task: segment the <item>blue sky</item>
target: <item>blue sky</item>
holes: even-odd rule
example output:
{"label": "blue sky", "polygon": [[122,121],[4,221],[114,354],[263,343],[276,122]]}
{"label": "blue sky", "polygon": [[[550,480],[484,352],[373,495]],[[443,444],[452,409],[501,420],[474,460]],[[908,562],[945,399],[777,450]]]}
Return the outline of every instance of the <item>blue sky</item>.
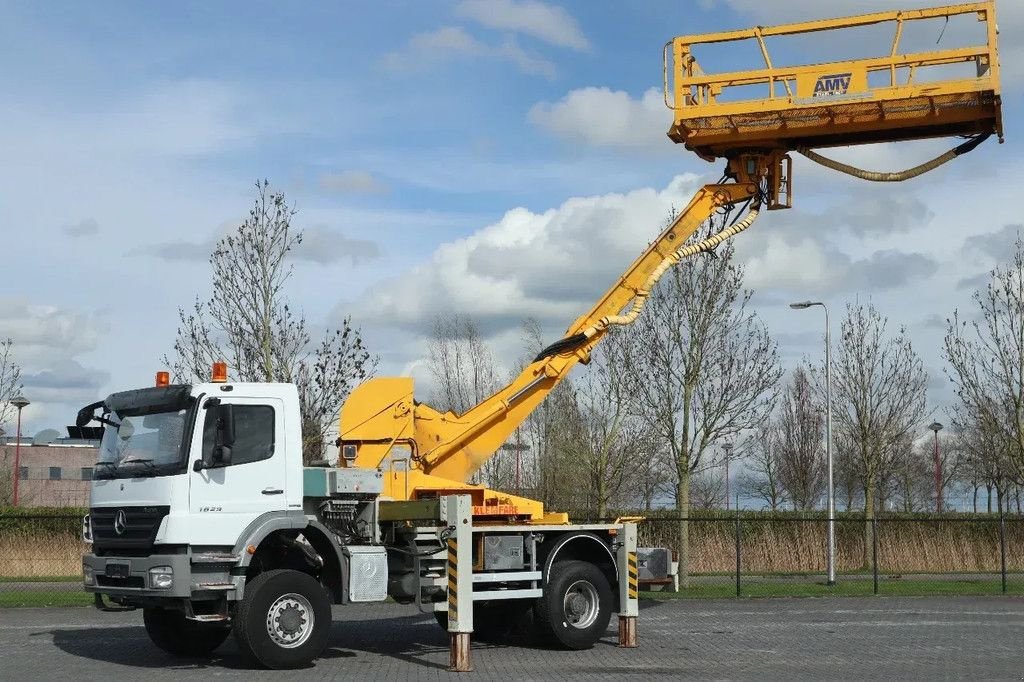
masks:
{"label": "blue sky", "polygon": [[[0,205],[5,273],[0,289],[0,336],[12,336],[26,375],[26,432],[68,424],[76,408],[113,390],[148,384],[173,341],[177,308],[209,293],[206,255],[212,242],[246,214],[256,178],[267,178],[296,204],[311,245],[299,258],[290,294],[315,325],[351,313],[382,360],[382,373],[421,373],[431,315],[447,311],[474,315],[508,364],[520,353],[518,324],[527,315],[538,318],[552,339],[598,295],[656,232],[670,207],[684,205],[698,184],[718,178],[721,169],[687,154],[664,137],[671,116],[660,102],[661,45],[672,36],[893,7],[893,0],[786,1],[724,0],[628,3],[461,0],[457,2],[330,3],[327,7],[273,3],[0,3],[0,85],[5,95],[0,102]],[[790,299],[826,298],[839,318],[844,302],[869,297],[897,324],[906,324],[933,375],[935,404],[949,399],[939,355],[942,319],[969,301],[971,285],[1002,254],[1021,220],[1012,200],[1021,163],[1017,129],[1024,76],[1024,6],[999,2],[1007,144],[989,142],[972,155],[928,178],[898,188],[866,186],[797,161],[797,210],[769,216],[738,245],[759,310],[779,340],[788,364],[818,350],[820,322],[784,307]],[[867,166],[890,170],[915,164],[951,145],[939,141],[836,152]],[[815,39],[778,46],[777,61],[822,62],[888,36],[869,32],[847,43]],[[758,64],[740,49],[714,52],[716,71]],[[934,45],[935,26],[908,41]],[[942,40],[955,42],[961,29],[954,26]]]}

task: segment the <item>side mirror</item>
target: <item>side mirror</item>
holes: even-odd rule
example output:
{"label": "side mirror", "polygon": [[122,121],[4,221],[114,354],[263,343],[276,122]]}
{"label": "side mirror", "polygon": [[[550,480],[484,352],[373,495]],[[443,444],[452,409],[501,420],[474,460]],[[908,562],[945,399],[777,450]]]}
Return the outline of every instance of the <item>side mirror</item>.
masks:
{"label": "side mirror", "polygon": [[235,425],[233,408],[232,404],[221,403],[216,408],[217,429],[215,443],[212,454],[215,464],[227,465],[231,464],[231,451],[235,438]]}
{"label": "side mirror", "polygon": [[103,406],[103,401],[99,401],[81,408],[78,412],[76,418],[75,425],[80,428],[88,425],[94,418],[95,410]]}

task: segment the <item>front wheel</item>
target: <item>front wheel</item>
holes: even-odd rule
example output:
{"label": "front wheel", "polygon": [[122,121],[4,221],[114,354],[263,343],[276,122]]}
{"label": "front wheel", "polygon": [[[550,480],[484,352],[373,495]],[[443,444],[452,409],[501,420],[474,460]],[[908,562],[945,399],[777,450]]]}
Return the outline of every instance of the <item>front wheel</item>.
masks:
{"label": "front wheel", "polygon": [[554,564],[543,595],[533,607],[539,630],[553,644],[569,649],[578,650],[590,648],[606,631],[610,620],[613,604],[612,592],[608,580],[602,571],[592,564],[584,561],[567,561]]}
{"label": "front wheel", "polygon": [[246,585],[245,595],[236,612],[234,619],[235,639],[244,654],[262,666],[273,669],[290,669],[307,665],[322,653],[327,644],[331,626],[331,606],[327,592],[319,582],[307,574],[293,570],[272,570],[259,575]]}
{"label": "front wheel", "polygon": [[221,624],[199,622],[186,619],[183,611],[158,608],[144,608],[143,613],[144,626],[152,642],[159,648],[172,655],[182,657],[196,657],[208,655],[224,642],[231,629]]}

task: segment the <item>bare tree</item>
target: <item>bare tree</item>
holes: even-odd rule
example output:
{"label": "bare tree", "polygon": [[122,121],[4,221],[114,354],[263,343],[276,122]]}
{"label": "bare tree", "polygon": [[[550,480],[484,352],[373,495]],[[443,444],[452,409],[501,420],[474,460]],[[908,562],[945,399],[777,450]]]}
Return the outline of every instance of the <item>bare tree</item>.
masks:
{"label": "bare tree", "polygon": [[777,452],[779,480],[795,510],[809,510],[814,507],[824,490],[826,482],[826,466],[823,444],[823,422],[819,406],[814,399],[812,387],[807,371],[801,366],[795,369],[782,397],[778,419],[778,441]]}
{"label": "bare tree", "polygon": [[205,380],[214,361],[227,360],[235,377],[241,381],[294,382],[298,387],[303,433],[303,455],[306,462],[323,458],[327,435],[334,426],[339,408],[355,384],[372,375],[377,361],[368,354],[358,329],[346,317],[339,328],[326,330],[319,344],[314,346],[304,315],[293,311],[284,292],[293,270],[287,255],[302,241],[302,234],[292,230],[291,222],[296,211],[288,205],[283,194],[271,191],[268,181],[256,182],[257,196],[246,220],[232,233],[218,241],[210,260],[213,271],[212,297],[205,301],[197,297],[191,310],[179,309],[179,324],[172,354],[163,358],[179,381]]}
{"label": "bare tree", "polygon": [[[583,503],[577,500],[575,487],[565,485],[565,481],[572,479],[570,455],[558,449],[556,435],[579,417],[571,395],[571,379],[565,379],[551,393],[526,419],[515,434],[516,441],[527,444],[529,455],[522,475],[530,492],[528,496],[540,500],[548,507],[566,509],[582,508]],[[523,321],[523,334],[524,354],[517,365],[520,372],[546,345],[539,323],[534,318]]]}
{"label": "bare tree", "polygon": [[745,440],[743,450],[748,453],[746,459],[746,469],[739,475],[739,486],[746,494],[767,504],[771,511],[776,511],[788,498],[780,479],[779,436],[776,424],[772,422],[758,428],[754,434]]}
{"label": "bare tree", "polygon": [[439,409],[461,414],[492,394],[500,385],[493,355],[485,343],[475,322],[470,318],[458,315],[438,317],[434,320],[429,348],[428,367],[435,381],[435,394],[432,401]]}
{"label": "bare tree", "polygon": [[889,480],[889,494],[895,506],[901,511],[907,513],[926,511],[934,489],[932,484],[930,448],[922,447],[922,443],[914,444],[911,434],[907,433],[897,441],[891,458],[892,464]]}
{"label": "bare tree", "polygon": [[1007,440],[1007,430],[987,422],[983,414],[971,412],[966,404],[961,404],[959,411],[952,413],[952,430],[955,435],[955,443],[951,446],[958,451],[963,476],[970,481],[974,489],[974,510],[977,511],[977,488],[982,485],[986,490],[986,511],[992,513],[993,490],[996,490],[997,510],[1001,508],[1004,494],[1014,483],[1011,473],[1015,470],[1009,458],[1010,445]]}
{"label": "bare tree", "polygon": [[[871,520],[875,516],[877,487],[880,474],[890,469],[894,445],[917,426],[925,413],[927,376],[921,360],[915,352],[904,328],[899,328],[894,336],[886,333],[887,321],[871,304],[856,303],[847,305],[847,313],[841,328],[841,340],[834,364],[832,386],[834,423],[850,447],[851,462],[863,487],[864,498],[866,547],[871,547]],[[813,370],[821,395],[823,370],[818,368]]]}
{"label": "bare tree", "polygon": [[[470,318],[458,315],[436,317],[434,321],[428,354],[428,368],[434,379],[434,393],[431,401],[438,409],[450,411],[457,415],[463,413],[494,393],[502,383],[499,376],[493,354],[487,346],[475,322]],[[480,481],[493,488],[509,489],[514,481],[514,459],[500,450],[482,466],[479,473]]]}
{"label": "bare tree", "polygon": [[1017,483],[1024,481],[1024,242],[1018,237],[1015,250],[1008,265],[999,265],[990,272],[990,280],[985,289],[975,292],[973,298],[977,308],[976,318],[962,317],[957,310],[948,322],[944,344],[944,354],[949,364],[948,374],[957,391],[961,414],[968,419],[967,428],[972,427],[971,422],[984,433],[986,438],[1002,445],[998,462],[1006,469],[1004,474]]}
{"label": "bare tree", "polygon": [[708,467],[692,473],[690,480],[690,508],[700,510],[722,509],[725,505],[725,482],[724,475],[720,473],[718,467]]}
{"label": "bare tree", "polygon": [[10,337],[0,341],[0,434],[5,433],[7,421],[16,412],[16,408],[9,402],[22,391],[23,387],[21,380],[21,367],[14,361],[13,350],[14,343]]}
{"label": "bare tree", "polygon": [[631,401],[634,389],[623,367],[622,357],[627,340],[623,330],[614,330],[593,355],[590,367],[572,384],[571,395],[578,417],[559,430],[560,449],[568,454],[579,474],[574,480],[580,481],[586,490],[587,510],[598,518],[604,518],[614,506],[619,506],[636,497],[629,493],[627,486],[635,477],[632,473],[639,468],[641,462],[652,460],[656,451],[655,435],[650,425],[633,411]]}
{"label": "bare tree", "polygon": [[833,429],[834,482],[836,490],[836,502],[837,508],[841,503],[847,513],[858,506],[862,506],[863,488],[857,464],[857,457],[855,444],[849,435],[838,429]]}
{"label": "bare tree", "polygon": [[638,414],[653,427],[668,455],[674,487],[676,509],[679,513],[678,543],[681,577],[688,584],[689,542],[690,478],[701,464],[708,446],[755,427],[767,418],[776,395],[780,371],[776,346],[758,316],[748,308],[751,292],[743,288],[743,268],[733,262],[733,248],[727,244],[718,254],[684,261],[668,273],[653,291],[644,313],[630,329],[624,364],[632,374]]}

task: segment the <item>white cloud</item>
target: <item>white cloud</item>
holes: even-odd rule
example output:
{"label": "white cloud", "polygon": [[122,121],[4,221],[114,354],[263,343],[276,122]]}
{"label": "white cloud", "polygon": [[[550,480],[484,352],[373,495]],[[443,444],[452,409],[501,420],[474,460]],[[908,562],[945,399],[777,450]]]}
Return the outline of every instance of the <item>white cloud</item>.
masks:
{"label": "white cloud", "polygon": [[587,87],[573,90],[556,103],[542,102],[534,105],[528,112],[528,121],[565,140],[600,147],[645,149],[671,153],[674,146],[666,136],[671,114],[665,107],[661,90],[651,87],[637,100],[628,93],[603,87]]}
{"label": "white cloud", "polygon": [[[507,211],[500,220],[464,238],[440,245],[426,262],[373,288],[359,308],[358,317],[373,323],[422,331],[437,314],[456,312],[474,317],[488,333],[497,333],[515,328],[528,316],[545,323],[565,325],[588,308],[657,233],[674,207],[686,202],[702,181],[690,174],[675,177],[667,187],[569,199],[557,207],[538,213],[521,207]],[[885,200],[874,202],[861,198],[863,219],[826,221],[815,214],[767,214],[751,232],[736,240],[738,259],[747,269],[747,285],[760,290],[843,292],[890,290],[933,275],[937,267],[933,257],[897,248],[841,249],[836,244],[844,238],[876,243],[879,235],[923,228],[932,216],[926,213],[920,222],[907,223],[901,212],[910,212],[917,205],[912,197],[895,204]]]}
{"label": "white cloud", "polygon": [[87,218],[73,224],[64,225],[61,229],[64,234],[73,237],[91,236],[99,233],[99,226],[96,220],[91,218]]}
{"label": "white cloud", "polygon": [[455,311],[473,316],[486,329],[494,333],[515,328],[528,316],[546,323],[566,325],[597,297],[643,248],[682,197],[691,196],[699,181],[695,175],[678,176],[663,190],[641,189],[625,193],[569,199],[556,208],[540,213],[521,208],[509,210],[500,220],[463,239],[440,245],[425,263],[402,275],[379,284],[370,292],[358,312],[358,319],[422,330],[436,314]]}
{"label": "white cloud", "polygon": [[44,417],[48,424],[60,425],[68,423],[68,415],[86,402],[97,399],[100,389],[110,376],[106,371],[85,367],[75,358],[94,350],[110,329],[107,320],[99,315],[76,311],[49,305],[37,305],[20,298],[0,298],[0,335],[13,339],[12,358],[21,367],[25,396],[33,403],[25,415],[26,421]]}
{"label": "white cloud", "polygon": [[455,11],[458,16],[475,21],[489,28],[519,32],[526,34],[555,46],[581,50],[589,50],[590,44],[576,20],[562,8],[534,0],[464,0],[456,7]]}
{"label": "white cloud", "polygon": [[500,43],[495,44],[485,43],[472,36],[462,26],[447,26],[431,31],[417,34],[412,37],[405,49],[386,54],[383,61],[385,67],[397,71],[426,66],[452,58],[481,57],[511,62],[524,73],[554,78],[556,72],[555,67],[551,62],[524,50],[512,36],[507,37]]}
{"label": "white cloud", "polygon": [[326,265],[347,260],[354,265],[380,256],[380,250],[376,243],[368,240],[349,237],[339,231],[331,229],[323,225],[315,225],[303,230],[301,243],[292,250],[291,256],[297,260],[305,261]]}
{"label": "white cloud", "polygon": [[26,367],[48,362],[54,359],[76,355],[94,349],[107,328],[105,321],[97,315],[61,308],[56,306],[31,304],[23,298],[0,298],[0,329],[4,337],[10,337],[15,341],[18,361]]}
{"label": "white cloud", "polygon": [[389,192],[390,188],[383,182],[367,171],[352,170],[323,173],[319,179],[319,184],[322,189],[327,191],[348,194],[384,194]]}

